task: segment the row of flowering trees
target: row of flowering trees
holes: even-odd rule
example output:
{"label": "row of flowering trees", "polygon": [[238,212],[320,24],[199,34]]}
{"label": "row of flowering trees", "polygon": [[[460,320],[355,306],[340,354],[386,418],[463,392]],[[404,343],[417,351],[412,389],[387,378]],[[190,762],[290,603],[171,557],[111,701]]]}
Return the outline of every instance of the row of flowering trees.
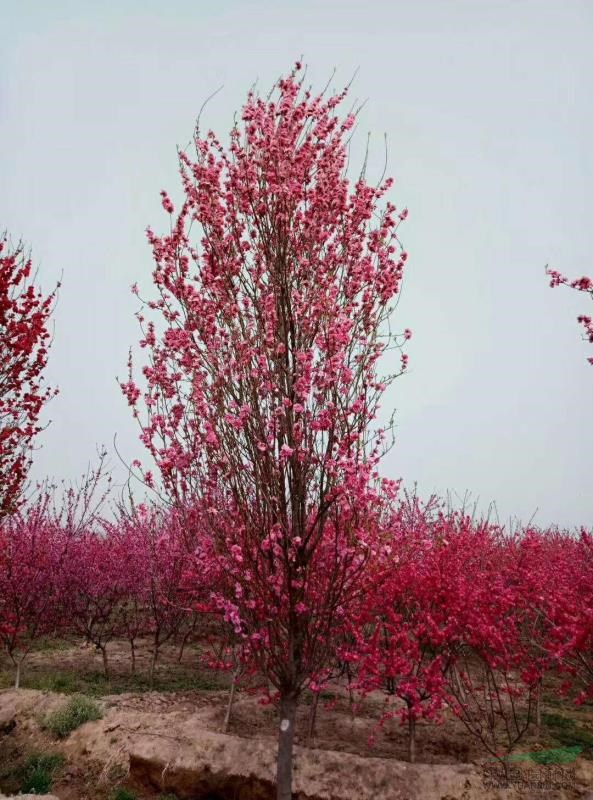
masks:
{"label": "row of flowering trees", "polygon": [[[303,685],[318,695],[326,685],[343,675],[353,696],[381,693],[386,697],[383,721],[396,717],[407,726],[410,760],[415,759],[417,719],[439,722],[449,708],[495,757],[512,751],[530,724],[537,724],[542,687],[569,694],[580,703],[593,698],[593,540],[585,530],[578,536],[555,530],[526,529],[510,535],[496,525],[445,509],[434,497],[425,505],[414,496],[393,502],[392,512],[372,531],[362,590],[348,593],[348,601],[335,610],[331,626],[315,618],[318,594],[327,591],[326,580],[336,580],[331,530],[319,551],[317,579],[303,587],[302,600],[313,632],[323,632],[323,645],[303,646]],[[17,687],[25,657],[40,637],[57,634],[83,637],[101,650],[107,674],[109,644],[115,637],[130,642],[130,669],[135,670],[135,645],[140,637],[151,640],[151,679],[162,644],[213,630],[220,654],[215,666],[240,674],[259,675],[263,687],[273,686],[277,665],[271,647],[267,663],[257,643],[281,637],[286,621],[266,608],[268,588],[250,588],[252,617],[244,621],[233,599],[243,589],[232,570],[237,553],[230,550],[222,562],[214,551],[217,535],[206,526],[208,515],[189,508],[185,514],[140,506],[113,519],[72,526],[64,517],[57,518],[43,500],[4,519],[0,544],[0,640],[5,655],[14,663]]]}
{"label": "row of flowering trees", "polygon": [[76,636],[92,644],[101,652],[106,678],[110,675],[108,651],[110,642],[116,637],[130,642],[131,668],[135,672],[135,644],[140,637],[151,639],[150,683],[163,643],[184,634],[195,618],[193,612],[183,601],[182,590],[187,551],[174,516],[147,512],[143,506],[118,521],[94,520],[90,525],[72,524],[53,512],[45,496],[30,506],[5,518],[0,531],[0,640],[3,650],[15,667],[15,687],[19,686],[22,665],[31,649],[41,637],[60,635]]}

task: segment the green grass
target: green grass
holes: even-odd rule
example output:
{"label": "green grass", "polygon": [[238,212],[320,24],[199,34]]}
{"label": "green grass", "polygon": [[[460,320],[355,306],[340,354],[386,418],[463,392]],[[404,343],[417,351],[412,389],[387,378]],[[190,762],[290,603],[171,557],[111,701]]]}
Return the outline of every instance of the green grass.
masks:
{"label": "green grass", "polygon": [[542,720],[545,724],[550,736],[559,744],[568,749],[579,748],[582,752],[583,757],[593,759],[593,734],[581,726],[571,717],[553,713],[542,714]]}
{"label": "green grass", "polygon": [[574,721],[569,717],[554,713],[544,713],[542,716],[542,720],[549,729],[564,729],[572,727],[574,725]]}
{"label": "green grass", "polygon": [[40,639],[36,640],[34,650],[40,652],[62,652],[71,649],[73,646],[72,642],[65,639],[46,637],[41,637]]}
{"label": "green grass", "polygon": [[[514,753],[501,758],[507,762],[522,762],[529,761],[543,765],[549,764],[570,763],[574,761],[580,754],[582,750],[582,746],[576,746],[557,748],[550,748],[543,750],[537,751]],[[495,762],[498,759],[490,759]]]}
{"label": "green grass", "polygon": [[20,791],[24,793],[47,794],[50,790],[57,774],[64,763],[64,757],[60,754],[51,754],[49,755],[31,755],[17,771],[18,776],[20,779]]}
{"label": "green grass", "polygon": [[531,752],[529,755],[531,761],[538,764],[547,764],[570,763],[576,759],[582,750],[581,746],[577,745],[575,746]]}
{"label": "green grass", "polygon": [[[148,677],[141,674],[136,675],[115,673],[108,681],[103,672],[97,671],[82,672],[78,670],[58,670],[48,667],[43,669],[37,667],[24,670],[21,681],[21,687],[69,694],[82,694],[92,697],[101,697],[109,694],[132,693],[141,693],[151,690]],[[157,673],[152,690],[162,692],[219,691],[228,688],[229,678],[228,674],[211,671],[197,671],[172,673],[163,671],[162,675]],[[10,670],[0,672],[0,689],[11,688],[15,678]]]}
{"label": "green grass", "polygon": [[[328,690],[322,690],[319,694],[319,703],[332,702],[338,699],[340,699],[340,695]],[[315,698],[315,693],[309,690],[302,694],[302,703],[306,705],[311,705]]]}
{"label": "green grass", "polygon": [[102,711],[95,701],[83,695],[73,695],[62,707],[46,716],[42,723],[42,727],[57,738],[65,738],[73,731],[86,722],[102,719]]}
{"label": "green grass", "polygon": [[112,800],[137,800],[137,795],[125,788],[121,787],[116,789],[112,795]]}

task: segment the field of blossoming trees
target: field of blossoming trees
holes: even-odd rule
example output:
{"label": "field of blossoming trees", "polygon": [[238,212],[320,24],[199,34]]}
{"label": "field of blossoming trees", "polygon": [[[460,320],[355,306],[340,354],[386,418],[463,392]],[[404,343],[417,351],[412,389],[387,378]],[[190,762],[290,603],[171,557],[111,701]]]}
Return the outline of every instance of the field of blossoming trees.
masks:
{"label": "field of blossoming trees", "polygon": [[[193,153],[179,152],[183,201],[178,209],[162,190],[166,233],[147,232],[154,261],[152,298],[141,298],[141,341],[121,387],[147,450],[146,462],[130,463],[130,490],[114,498],[102,457],[79,485],[59,491],[49,483],[25,491],[41,410],[56,391],[43,381],[56,293],[44,296],[31,280],[32,261],[6,234],[0,244],[0,648],[0,707],[18,710],[0,720],[0,791],[53,789],[61,798],[354,797],[349,788],[305,792],[300,775],[320,752],[347,753],[354,759],[404,761],[428,768],[469,763],[518,792],[511,776],[520,756],[543,774],[552,767],[569,769],[593,756],[593,533],[527,526],[511,529],[437,497],[420,497],[380,471],[381,458],[391,443],[390,428],[377,422],[381,396],[408,365],[404,345],[411,335],[392,312],[408,259],[397,234],[408,213],[386,198],[392,181],[370,186],[363,172],[347,180],[347,148],[357,112],[340,113],[347,94],[317,95],[305,88],[299,63],[266,100],[250,92],[226,147],[213,133],[196,130]],[[176,781],[174,756],[161,763],[151,781],[135,781],[121,737],[124,722],[100,723],[110,706],[121,714],[125,708],[152,714],[146,733],[170,738],[180,715],[202,714],[207,734],[264,741],[274,763],[263,780]],[[92,744],[75,749],[80,723],[99,732],[112,751],[95,770]],[[593,281],[585,277],[572,281],[549,269],[551,285],[565,284],[593,296]],[[447,792],[405,795],[406,780],[377,797],[444,797]],[[552,796],[577,797],[585,792],[566,779]],[[593,343],[592,317],[578,319]]]}

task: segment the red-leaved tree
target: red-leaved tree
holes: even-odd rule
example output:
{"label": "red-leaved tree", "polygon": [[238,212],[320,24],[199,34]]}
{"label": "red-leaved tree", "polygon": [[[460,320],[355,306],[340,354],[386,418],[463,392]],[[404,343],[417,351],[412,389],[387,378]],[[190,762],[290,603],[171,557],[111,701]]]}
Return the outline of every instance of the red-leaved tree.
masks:
{"label": "red-leaved tree", "polygon": [[40,431],[39,418],[43,406],[56,391],[44,386],[43,373],[47,360],[50,335],[47,327],[58,288],[46,296],[31,281],[32,262],[20,243],[15,247],[10,245],[7,235],[0,236],[0,517],[12,511],[17,507],[31,462],[31,448],[35,435]]}
{"label": "red-leaved tree", "polygon": [[385,386],[407,366],[405,354],[388,364],[390,376],[380,377],[377,362],[390,346],[399,350],[410,332],[390,337],[387,322],[407,258],[395,233],[406,213],[381,200],[393,181],[370,185],[363,174],[351,184],[346,176],[347,152],[356,114],[338,116],[337,109],[348,93],[315,96],[303,86],[299,63],[290,75],[277,83],[267,100],[250,93],[226,149],[212,132],[195,135],[195,156],[179,154],[184,197],[177,214],[167,192],[160,193],[171,222],[168,235],[148,234],[155,261],[153,280],[160,297],[147,304],[158,322],[139,314],[147,358],[143,393],[131,374],[122,388],[142,426],[142,438],[160,470],[164,488],[173,499],[200,508],[211,545],[208,551],[226,574],[225,589],[216,595],[220,610],[242,640],[244,653],[278,692],[280,716],[277,775],[278,799],[291,798],[294,728],[299,695],[333,655],[334,632],[354,598],[364,591],[363,574],[372,547],[383,494],[394,494],[396,483],[379,479],[377,468],[386,434],[372,427]]}

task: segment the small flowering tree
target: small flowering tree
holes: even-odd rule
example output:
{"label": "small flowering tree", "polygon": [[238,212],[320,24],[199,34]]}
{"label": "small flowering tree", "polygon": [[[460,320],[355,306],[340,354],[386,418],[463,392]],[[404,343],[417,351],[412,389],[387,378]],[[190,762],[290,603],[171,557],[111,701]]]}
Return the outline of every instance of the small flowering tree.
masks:
{"label": "small flowering tree", "polygon": [[41,429],[38,422],[43,405],[56,393],[43,385],[43,373],[47,360],[50,336],[48,327],[57,289],[45,297],[31,282],[32,263],[21,244],[12,247],[5,233],[0,238],[0,517],[14,510],[17,506],[31,462],[31,447],[35,436]]}
{"label": "small flowering tree", "polygon": [[68,536],[48,514],[48,496],[41,496],[35,503],[4,518],[0,527],[0,647],[6,652],[15,668],[15,688],[19,688],[23,664],[32,647],[41,636],[53,634],[60,628],[61,579],[68,548]]}
{"label": "small flowering tree", "polygon": [[439,722],[447,705],[490,753],[500,758],[508,754],[526,732],[545,663],[533,650],[532,635],[541,628],[532,590],[542,577],[528,575],[517,560],[518,543],[485,520],[476,520],[462,512],[448,510],[433,497],[425,505],[410,497],[398,509],[384,536],[379,561],[385,563],[385,574],[353,619],[356,644],[353,655],[357,663],[358,685],[364,692],[381,689],[400,704],[392,710],[386,705],[385,719],[397,714],[408,726],[409,758],[414,761],[416,720],[421,718]]}
{"label": "small flowering tree", "polygon": [[[105,544],[113,553],[113,563],[106,568],[107,577],[126,576],[124,584],[119,583],[112,602],[106,608],[104,629],[109,635],[122,636],[130,644],[131,666],[131,673],[136,674],[136,645],[138,640],[147,634],[150,627],[147,593],[148,575],[150,561],[143,537],[132,523],[134,517],[127,511],[123,515],[121,507],[115,520],[102,520],[102,535],[106,540]],[[80,558],[88,558],[93,551],[82,544]],[[104,670],[107,676],[110,668],[104,661]],[[98,638],[94,645],[101,649]],[[92,598],[87,597],[91,609]],[[91,641],[88,631],[83,633]],[[82,598],[77,590],[79,604]]]}
{"label": "small flowering tree", "polygon": [[[550,278],[550,286],[555,287],[561,285],[567,285],[574,289],[588,293],[593,299],[593,279],[586,276],[573,280],[572,281],[557,271],[546,268],[546,273]],[[593,343],[593,317],[582,314],[577,317],[577,321],[583,326],[585,332],[584,337],[589,343]],[[588,357],[588,362],[593,366],[593,357]]]}
{"label": "small flowering tree", "polygon": [[132,513],[125,516],[121,515],[118,524],[109,525],[110,538],[121,543],[126,551],[126,558],[134,564],[133,573],[139,581],[129,594],[129,599],[122,610],[122,619],[133,651],[131,635],[134,631],[134,616],[140,604],[143,611],[145,631],[151,635],[152,647],[149,681],[152,689],[159,654],[162,646],[178,633],[188,612],[181,596],[181,583],[187,554],[179,527],[179,516],[174,513],[164,513],[141,504],[133,509]]}
{"label": "small flowering tree", "polygon": [[[579,538],[566,532],[548,532],[546,539],[548,559],[545,569],[540,569],[543,587],[541,608],[545,626],[543,636],[541,630],[534,643],[539,651],[565,678],[561,693],[576,692],[576,703],[590,702],[593,698],[593,532],[581,529]],[[550,564],[553,565],[553,580],[549,578]]]}
{"label": "small flowering tree", "polygon": [[[336,115],[347,91],[330,97],[314,96],[303,87],[298,63],[293,73],[278,82],[267,101],[250,92],[226,150],[213,133],[195,136],[196,157],[179,154],[184,198],[177,215],[169,195],[162,192],[163,206],[171,220],[170,233],[162,237],[148,231],[155,262],[153,280],[160,296],[147,304],[160,317],[159,325],[139,314],[148,361],[144,368],[143,416],[138,408],[141,392],[131,373],[122,387],[142,427],[142,440],[156,461],[164,488],[173,500],[201,506],[212,543],[208,556],[222,566],[229,590],[217,594],[218,608],[242,639],[245,656],[253,661],[279,694],[281,716],[277,771],[278,799],[290,799],[295,718],[300,692],[333,654],[333,629],[362,588],[361,578],[373,543],[382,492],[394,493],[393,482],[380,482],[376,467],[384,448],[384,432],[371,429],[383,389],[406,366],[406,355],[386,379],[379,377],[377,363],[390,345],[400,347],[410,332],[391,338],[386,325],[407,257],[395,233],[406,213],[381,200],[393,181],[374,187],[361,176],[351,185],[346,175],[348,141],[356,115]],[[154,479],[144,471],[146,484]]]}
{"label": "small flowering tree", "polygon": [[[62,486],[62,491],[48,481],[38,485],[36,495],[16,510],[0,519],[0,648],[6,651],[15,667],[15,687],[19,688],[22,669],[25,659],[40,637],[72,632],[72,585],[69,579],[75,567],[80,570],[88,562],[87,553],[80,545],[76,550],[76,541],[83,531],[96,525],[99,510],[109,490],[110,478],[103,492],[101,485],[105,476],[105,452],[101,452],[97,469],[89,469],[79,485]],[[96,579],[92,570],[86,570],[86,583],[90,586]]]}
{"label": "small flowering tree", "polygon": [[68,616],[70,630],[82,636],[101,652],[105,677],[110,680],[110,671],[107,645],[122,630],[122,607],[127,603],[135,588],[135,577],[128,567],[128,552],[122,539],[113,535],[102,536],[94,529],[86,529],[79,532],[76,538],[70,545],[69,557],[64,570],[64,611]]}
{"label": "small flowering tree", "polygon": [[446,673],[449,702],[453,711],[471,734],[478,739],[486,750],[501,761],[506,773],[508,769],[507,757],[526,733],[531,722],[541,676],[539,660],[534,657],[526,630],[532,630],[536,612],[517,580],[517,559],[513,541],[506,537],[503,530],[483,520],[475,523],[467,517],[451,518],[441,562],[442,573],[447,576],[448,589],[443,600],[451,624],[446,636],[453,662]]}
{"label": "small flowering tree", "polygon": [[442,648],[448,623],[448,610],[444,601],[437,562],[438,556],[433,550],[444,525],[435,525],[434,513],[438,508],[434,497],[424,504],[406,492],[405,500],[400,503],[388,523],[376,560],[375,571],[379,577],[352,619],[355,644],[352,655],[357,665],[357,687],[363,694],[380,689],[386,694],[386,709],[380,723],[397,716],[408,728],[408,759],[414,763],[416,755],[416,720],[422,718],[439,722],[444,698],[444,672],[447,665],[447,648]]}
{"label": "small flowering tree", "polygon": [[566,665],[563,656],[570,641],[565,627],[563,610],[567,608],[574,612],[574,588],[577,583],[573,565],[579,564],[578,542],[569,532],[552,529],[543,530],[529,526],[517,536],[508,538],[508,547],[514,549],[513,580],[518,599],[517,607],[520,630],[520,645],[530,656],[531,668],[536,679],[535,704],[535,724],[537,732],[541,731],[542,699],[544,683],[548,674],[564,673]]}

